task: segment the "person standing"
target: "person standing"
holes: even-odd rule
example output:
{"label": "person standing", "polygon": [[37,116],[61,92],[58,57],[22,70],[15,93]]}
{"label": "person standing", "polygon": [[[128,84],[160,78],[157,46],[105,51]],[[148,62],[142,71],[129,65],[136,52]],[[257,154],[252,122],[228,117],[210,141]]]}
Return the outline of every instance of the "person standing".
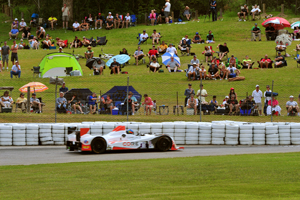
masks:
{"label": "person standing", "polygon": [[12,65],[14,65],[14,62],[17,61],[18,61],[18,54],[17,53],[18,49],[18,45],[17,45],[15,40],[14,39],[13,44],[11,47],[11,52],[12,50],[11,57]]}
{"label": "person standing", "polygon": [[68,25],[69,17],[70,14],[69,9],[65,3],[64,6],[62,8],[62,15],[63,25],[63,29],[67,28],[65,29],[67,29]]}
{"label": "person standing", "polygon": [[164,11],[166,25],[167,24],[169,23],[169,19],[171,7],[171,5],[169,1],[170,0],[166,0],[165,6],[163,7]]}
{"label": "person standing", "polygon": [[186,96],[185,100],[185,104],[184,104],[186,108],[186,106],[187,102],[191,95],[191,94],[195,95],[195,92],[193,88],[192,90],[192,84],[189,83],[188,86],[189,87],[185,90],[184,95]]}
{"label": "person standing", "polygon": [[59,92],[63,92],[65,94],[67,91],[68,93],[68,86],[67,88],[65,82],[63,82],[62,86],[59,90]]}
{"label": "person standing", "polygon": [[270,90],[270,86],[268,84],[266,87],[266,91],[264,93],[264,99],[265,97],[264,106],[264,113],[266,116],[266,112],[268,105],[268,101],[272,100],[271,99],[271,96],[266,96],[267,91],[268,92],[273,92]]}
{"label": "person standing", "polygon": [[210,4],[212,15],[212,21],[217,21],[217,4],[216,0],[212,0]]}
{"label": "person standing", "polygon": [[146,106],[145,107],[146,115],[148,115],[148,111],[149,111],[149,115],[151,115],[151,111],[153,107],[153,102],[151,98],[146,94],[144,94],[144,98],[145,98],[144,102],[141,104]]}
{"label": "person standing", "polygon": [[21,67],[18,62],[19,61],[15,61],[15,65],[12,66],[12,69],[10,73],[12,79],[13,77],[13,75],[18,75],[18,78],[20,78],[21,74]]}
{"label": "person standing", "polygon": [[199,101],[199,105],[201,101],[201,104],[207,104],[206,100],[205,102],[205,97],[209,96],[208,95],[207,91],[204,89],[203,88],[203,84],[200,84],[200,88],[197,92],[197,96]]}
{"label": "person standing", "polygon": [[252,92],[252,97],[253,97],[256,104],[257,108],[259,112],[259,115],[262,116],[262,100],[261,102],[262,98],[262,92],[263,91],[259,90],[259,85],[256,85],[256,89]]}

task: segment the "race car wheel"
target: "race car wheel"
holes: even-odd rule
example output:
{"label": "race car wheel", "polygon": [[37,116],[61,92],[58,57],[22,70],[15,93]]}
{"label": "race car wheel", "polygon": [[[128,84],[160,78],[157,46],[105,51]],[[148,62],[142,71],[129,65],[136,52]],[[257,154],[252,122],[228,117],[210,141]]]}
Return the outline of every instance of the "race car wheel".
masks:
{"label": "race car wheel", "polygon": [[159,139],[156,144],[156,148],[160,151],[166,151],[170,149],[172,145],[172,142],[170,138],[168,137],[163,137],[159,138]]}
{"label": "race car wheel", "polygon": [[92,151],[97,154],[99,154],[105,152],[106,148],[106,143],[104,139],[102,138],[96,138],[92,141],[91,145]]}

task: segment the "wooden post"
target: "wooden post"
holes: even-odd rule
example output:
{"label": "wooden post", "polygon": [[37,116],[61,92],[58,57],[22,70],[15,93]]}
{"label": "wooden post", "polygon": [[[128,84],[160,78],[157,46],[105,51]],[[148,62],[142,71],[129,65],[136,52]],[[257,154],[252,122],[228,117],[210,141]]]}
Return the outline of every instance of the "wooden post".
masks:
{"label": "wooden post", "polygon": [[24,14],[25,13],[21,12],[21,19],[24,18]]}
{"label": "wooden post", "polygon": [[281,14],[284,14],[284,4],[281,4]]}
{"label": "wooden post", "polygon": [[220,8],[220,17],[222,17],[222,8]]}
{"label": "wooden post", "polygon": [[173,10],[171,14],[172,18],[172,22],[174,23],[175,21],[174,17],[174,13]]}
{"label": "wooden post", "polygon": [[30,110],[30,88],[28,85],[27,90],[27,111],[29,114]]}
{"label": "wooden post", "polygon": [[196,10],[195,13],[195,19],[198,20],[198,10]]}
{"label": "wooden post", "polygon": [[145,15],[145,25],[149,24],[148,23],[147,20],[148,16],[147,18],[147,13],[143,14]]}
{"label": "wooden post", "polygon": [[264,2],[263,7],[263,13],[266,13],[266,4]]}

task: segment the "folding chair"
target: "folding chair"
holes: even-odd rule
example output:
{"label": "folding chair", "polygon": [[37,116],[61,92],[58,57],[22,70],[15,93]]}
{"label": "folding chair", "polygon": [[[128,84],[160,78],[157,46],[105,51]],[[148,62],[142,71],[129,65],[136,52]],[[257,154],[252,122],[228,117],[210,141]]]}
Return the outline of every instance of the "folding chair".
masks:
{"label": "folding chair", "polygon": [[31,71],[33,71],[33,78],[36,74],[36,76],[39,76],[41,72],[40,71],[40,66],[35,67],[34,65],[32,70],[31,68]]}
{"label": "folding chair", "polygon": [[[141,44],[145,43],[145,41],[147,45],[147,41],[149,37],[147,38],[145,39],[147,40],[142,41]],[[141,33],[138,33],[138,37],[137,38],[139,42],[140,38]]]}
{"label": "folding chair", "polygon": [[137,18],[136,15],[130,15],[130,22],[129,26],[136,26],[137,22]]}
{"label": "folding chair", "polygon": [[67,74],[66,75],[72,76],[71,75],[71,73],[69,72],[73,71],[73,67],[66,67],[66,70],[63,71]]}
{"label": "folding chair", "polygon": [[[259,11],[259,13],[256,12],[254,16],[256,18],[254,19],[260,20],[261,19],[261,15]],[[255,6],[252,6],[252,8],[253,10]],[[259,5],[257,7],[259,10]]]}

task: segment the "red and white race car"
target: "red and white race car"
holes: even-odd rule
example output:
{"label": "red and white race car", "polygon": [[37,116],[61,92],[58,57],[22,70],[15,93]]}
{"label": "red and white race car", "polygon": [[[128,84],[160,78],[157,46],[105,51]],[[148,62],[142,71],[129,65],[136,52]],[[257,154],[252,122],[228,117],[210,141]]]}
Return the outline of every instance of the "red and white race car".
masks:
{"label": "red and white race car", "polygon": [[111,132],[105,135],[90,135],[90,128],[81,128],[80,131],[75,131],[68,135],[67,145],[67,149],[71,151],[77,150],[78,151],[91,151],[95,153],[102,153],[108,150],[122,150],[145,149],[156,149],[160,151],[177,150],[185,148],[183,147],[177,147],[173,138],[167,135],[163,134],[148,133],[144,134],[139,133],[134,135],[132,130],[125,130],[125,126],[118,126]]}

